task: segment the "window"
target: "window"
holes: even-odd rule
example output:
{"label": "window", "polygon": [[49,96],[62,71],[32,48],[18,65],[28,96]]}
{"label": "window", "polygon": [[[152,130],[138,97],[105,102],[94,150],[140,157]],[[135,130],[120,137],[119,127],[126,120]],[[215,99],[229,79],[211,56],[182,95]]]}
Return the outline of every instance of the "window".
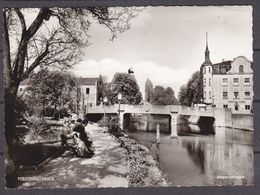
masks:
{"label": "window", "polygon": [[209,73],[211,73],[211,67],[209,67]]}
{"label": "window", "polygon": [[250,83],[250,78],[244,78],[244,82],[246,83]]}
{"label": "window", "polygon": [[250,96],[250,92],[245,92],[245,96]]}
{"label": "window", "polygon": [[204,78],[204,86],[206,86],[206,78]]}
{"label": "window", "polygon": [[223,99],[228,99],[228,92],[223,92]]}
{"label": "window", "polygon": [[211,91],[209,91],[209,99],[213,98],[211,96]]}
{"label": "window", "polygon": [[223,105],[223,108],[226,109],[228,108],[228,105]]}
{"label": "window", "polygon": [[86,88],[86,94],[89,94],[90,92],[90,88]]}
{"label": "window", "polygon": [[209,86],[211,86],[211,78],[209,78]]}
{"label": "window", "polygon": [[250,105],[245,105],[245,110],[250,110]]}
{"label": "window", "polygon": [[206,72],[206,68],[204,66],[203,71],[204,75]]}
{"label": "window", "polygon": [[236,83],[238,83],[239,79],[237,78],[233,78],[233,82]]}
{"label": "window", "polygon": [[236,104],[235,106],[234,104],[234,108],[237,112],[239,109],[238,104]]}
{"label": "window", "polygon": [[243,65],[240,65],[239,68],[239,73],[244,73],[244,69]]}
{"label": "window", "polygon": [[239,93],[240,92],[234,92],[234,98],[237,99],[238,99]]}
{"label": "window", "polygon": [[226,73],[226,68],[223,67],[220,69],[221,73]]}
{"label": "window", "polygon": [[222,83],[223,83],[227,84],[228,82],[228,78],[222,78]]}
{"label": "window", "polygon": [[213,106],[211,107],[216,108],[216,105],[214,104],[211,105]]}
{"label": "window", "polygon": [[204,99],[206,99],[206,91],[204,91]]}

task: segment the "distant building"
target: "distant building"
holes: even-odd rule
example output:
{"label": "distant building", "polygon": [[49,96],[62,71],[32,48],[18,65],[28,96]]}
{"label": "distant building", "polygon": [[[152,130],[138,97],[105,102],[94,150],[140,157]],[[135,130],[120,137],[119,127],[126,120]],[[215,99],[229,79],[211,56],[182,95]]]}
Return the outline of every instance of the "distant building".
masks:
{"label": "distant building", "polygon": [[87,112],[88,108],[97,106],[98,105],[102,102],[104,87],[103,81],[101,75],[100,77],[92,78],[81,78],[83,77],[78,78],[78,83],[80,87],[81,96],[80,101],[80,109],[86,112]]}
{"label": "distant building", "polygon": [[205,56],[205,60],[200,69],[201,75],[201,92],[203,97],[202,102],[209,105],[212,105],[212,107],[223,108],[230,108],[233,113],[242,114],[250,114],[252,111],[253,89],[253,77],[252,62],[243,56],[239,56],[231,61],[223,61],[219,63],[213,64],[210,60],[210,53],[208,47],[208,41],[206,44]]}

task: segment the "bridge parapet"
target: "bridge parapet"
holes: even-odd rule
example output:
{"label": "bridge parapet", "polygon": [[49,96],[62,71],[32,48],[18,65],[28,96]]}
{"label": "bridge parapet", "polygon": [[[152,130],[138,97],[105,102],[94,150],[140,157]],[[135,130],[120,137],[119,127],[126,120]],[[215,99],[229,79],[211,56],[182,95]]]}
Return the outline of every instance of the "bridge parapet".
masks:
{"label": "bridge parapet", "polygon": [[[183,115],[203,116],[208,117],[218,117],[222,114],[225,114],[226,110],[225,109],[208,107],[201,107],[197,106],[191,107],[176,105],[169,105],[165,106],[159,105],[135,105],[121,104],[120,107],[120,113],[125,113],[154,114],[165,114],[169,115],[173,113]],[[102,106],[104,105],[88,108],[87,113],[92,114],[105,113],[103,112],[114,114],[118,114],[119,112],[119,104],[114,104],[116,105]]]}

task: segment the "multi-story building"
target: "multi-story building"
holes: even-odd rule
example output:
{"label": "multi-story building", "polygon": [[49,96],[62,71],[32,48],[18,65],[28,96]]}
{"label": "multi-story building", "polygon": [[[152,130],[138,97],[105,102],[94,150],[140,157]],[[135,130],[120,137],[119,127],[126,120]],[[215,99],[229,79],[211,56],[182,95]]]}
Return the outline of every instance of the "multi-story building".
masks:
{"label": "multi-story building", "polygon": [[88,108],[93,107],[100,104],[102,102],[104,85],[102,79],[101,75],[100,77],[92,78],[81,78],[83,77],[78,78],[78,83],[80,87],[81,96],[80,101],[80,107],[83,111],[87,112]]}
{"label": "multi-story building", "polygon": [[201,67],[200,71],[201,73],[201,85],[202,89],[201,91],[203,98],[202,102],[208,105],[212,105],[212,107],[223,108],[230,108],[233,113],[250,114],[252,111],[253,89],[253,77],[252,62],[243,56],[239,56],[233,59],[233,61],[223,61],[219,63],[213,64],[211,63],[209,54],[210,54],[208,47],[208,42],[206,43],[205,60]]}

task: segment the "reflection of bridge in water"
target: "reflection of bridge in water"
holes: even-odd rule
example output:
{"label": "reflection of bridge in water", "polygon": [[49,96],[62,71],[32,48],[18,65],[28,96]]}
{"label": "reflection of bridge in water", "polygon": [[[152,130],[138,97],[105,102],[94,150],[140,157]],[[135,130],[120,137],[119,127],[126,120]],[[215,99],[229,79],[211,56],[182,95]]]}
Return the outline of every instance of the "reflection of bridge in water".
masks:
{"label": "reflection of bridge in water", "polygon": [[[165,106],[159,105],[152,105],[148,103],[142,105],[133,105],[123,104],[119,105],[117,104],[110,106],[99,106],[88,108],[87,114],[104,114],[102,113],[111,114],[120,114],[120,127],[123,128],[124,114],[144,114],[165,115],[169,115],[170,117],[171,136],[173,137],[177,136],[177,119],[179,115],[190,116],[194,119],[197,120],[202,117],[205,118],[214,118],[214,125],[220,127],[230,126],[231,120],[231,111],[223,109],[217,108],[207,107],[204,105],[195,105],[194,107],[190,107],[175,105],[169,105]],[[120,110],[119,109],[120,106]]]}

